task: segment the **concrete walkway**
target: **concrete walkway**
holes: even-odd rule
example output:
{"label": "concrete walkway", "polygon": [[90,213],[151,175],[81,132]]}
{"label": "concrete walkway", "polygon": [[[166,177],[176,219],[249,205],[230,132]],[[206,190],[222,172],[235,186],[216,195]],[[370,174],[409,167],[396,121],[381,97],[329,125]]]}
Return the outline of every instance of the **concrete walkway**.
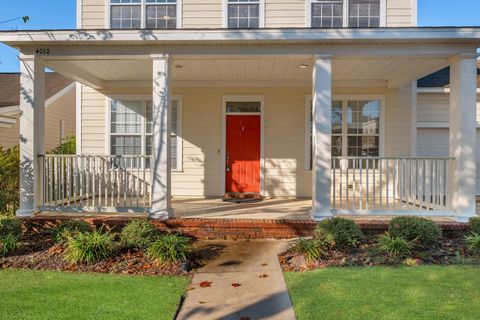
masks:
{"label": "concrete walkway", "polygon": [[285,283],[277,255],[288,246],[288,241],[270,240],[255,240],[249,241],[244,240],[240,241],[208,241],[209,245],[220,247],[220,254],[218,258],[198,271],[194,278],[177,320],[194,320],[198,319],[207,320],[245,320],[268,319],[295,320],[292,304]]}

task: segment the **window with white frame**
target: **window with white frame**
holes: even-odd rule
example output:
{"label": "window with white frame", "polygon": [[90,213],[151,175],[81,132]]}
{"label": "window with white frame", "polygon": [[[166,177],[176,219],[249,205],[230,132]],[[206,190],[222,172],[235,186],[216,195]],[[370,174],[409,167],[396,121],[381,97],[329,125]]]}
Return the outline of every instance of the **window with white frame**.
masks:
{"label": "window with white frame", "polygon": [[260,28],[261,10],[260,8],[262,0],[223,0],[228,2],[227,3],[226,13],[227,17],[227,27],[233,29]]}
{"label": "window with white frame", "polygon": [[348,8],[349,12],[349,19],[348,23],[349,27],[354,28],[363,28],[380,27],[380,0],[349,0],[349,4]]}
{"label": "window with white frame", "polygon": [[110,28],[115,29],[136,29],[145,27],[151,29],[176,29],[178,22],[178,17],[177,0],[110,0]]}
{"label": "window with white frame", "polygon": [[[110,106],[110,155],[152,155],[153,125],[153,116],[152,101],[111,101]],[[181,101],[179,98],[171,99],[171,165],[172,170],[182,170],[181,112]]]}
{"label": "window with white frame", "polygon": [[317,0],[311,2],[311,26],[317,28],[339,28],[343,27],[343,0]]}
{"label": "window with white frame", "polygon": [[[355,157],[378,157],[380,154],[380,140],[381,100],[360,100],[348,99],[346,100],[336,100],[332,101],[332,107],[331,120],[332,128],[331,147],[332,157],[346,156]],[[312,105],[311,100],[306,106],[308,135],[306,139],[308,163],[306,166],[309,171],[312,167],[313,151],[313,138]]]}

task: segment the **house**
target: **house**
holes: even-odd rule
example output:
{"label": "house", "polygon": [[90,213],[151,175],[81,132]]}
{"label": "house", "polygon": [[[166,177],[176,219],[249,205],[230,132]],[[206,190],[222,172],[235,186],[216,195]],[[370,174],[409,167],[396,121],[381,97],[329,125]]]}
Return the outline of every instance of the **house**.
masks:
{"label": "house", "polygon": [[[22,193],[20,216],[30,216],[39,210],[147,212],[152,219],[168,219],[175,215],[171,198],[311,198],[311,217],[318,221],[336,215],[402,215],[447,216],[463,221],[476,214],[476,61],[480,38],[480,27],[416,27],[417,0],[211,0],[207,1],[189,0],[78,0],[78,30],[7,31],[0,35],[0,41],[21,51],[21,77]],[[77,82],[78,155],[69,157],[44,156],[43,122],[45,98],[43,90],[45,66]],[[450,93],[445,112],[449,119],[449,153],[430,157],[417,152],[417,114],[424,93],[417,94],[416,80],[450,66]]]}
{"label": "house", "polygon": [[[75,134],[75,112],[76,100],[75,95],[76,91],[74,82],[57,73],[46,73],[45,86],[45,104],[46,108],[45,113],[45,150],[51,150],[64,141],[65,138]],[[20,97],[20,73],[0,73],[0,147],[9,148],[19,144],[19,121],[20,109],[19,105]]]}

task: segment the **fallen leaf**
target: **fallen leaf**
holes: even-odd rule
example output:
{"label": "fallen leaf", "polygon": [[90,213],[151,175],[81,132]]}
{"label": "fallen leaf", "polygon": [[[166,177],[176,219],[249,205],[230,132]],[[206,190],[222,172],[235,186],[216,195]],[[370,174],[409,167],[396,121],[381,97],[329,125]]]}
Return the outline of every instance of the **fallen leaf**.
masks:
{"label": "fallen leaf", "polygon": [[189,287],[189,289],[188,287],[186,291],[191,291],[196,289],[193,287]]}
{"label": "fallen leaf", "polygon": [[231,283],[232,287],[236,288],[241,286],[241,284],[237,283],[232,283],[232,285]]}
{"label": "fallen leaf", "polygon": [[209,287],[211,287],[212,282],[206,281],[204,281],[200,283],[200,287],[204,288]]}
{"label": "fallen leaf", "polygon": [[201,301],[199,301],[199,304],[205,304],[207,302]]}
{"label": "fallen leaf", "polygon": [[266,263],[261,264],[262,267],[265,267],[269,265]]}
{"label": "fallen leaf", "polygon": [[265,278],[270,277],[266,274],[263,274],[258,277],[260,278]]}

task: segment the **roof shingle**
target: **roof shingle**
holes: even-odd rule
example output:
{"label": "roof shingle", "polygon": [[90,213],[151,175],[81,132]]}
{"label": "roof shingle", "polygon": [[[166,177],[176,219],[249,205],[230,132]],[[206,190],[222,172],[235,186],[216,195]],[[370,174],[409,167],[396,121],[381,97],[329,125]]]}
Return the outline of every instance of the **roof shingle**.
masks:
{"label": "roof shingle", "polygon": [[[418,80],[417,83],[418,87],[436,88],[441,87],[449,87],[450,83],[450,66],[440,70],[436,72]],[[480,87],[480,60],[477,64],[477,87]]]}

